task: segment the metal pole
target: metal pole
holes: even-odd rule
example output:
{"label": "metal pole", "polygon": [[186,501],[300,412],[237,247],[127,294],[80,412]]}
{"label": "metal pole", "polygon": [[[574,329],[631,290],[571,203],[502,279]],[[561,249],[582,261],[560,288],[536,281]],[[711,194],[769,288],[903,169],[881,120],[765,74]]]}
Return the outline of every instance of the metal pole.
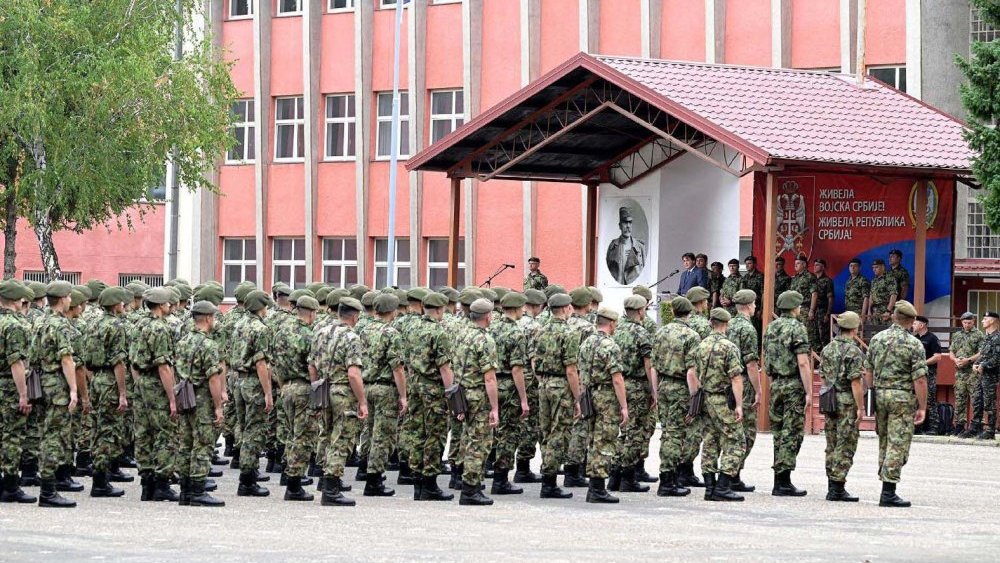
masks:
{"label": "metal pole", "polygon": [[396,211],[397,181],[397,172],[400,108],[399,80],[400,70],[400,42],[403,4],[406,0],[396,0],[396,22],[394,36],[393,86],[391,132],[390,141],[391,145],[390,152],[388,228],[387,255],[387,267],[386,286],[395,286],[395,233]]}
{"label": "metal pole", "polygon": [[[168,253],[166,280],[176,279],[177,272],[179,227],[179,176],[177,166],[177,150],[174,146],[171,151],[171,163],[172,177],[169,202],[170,206]],[[183,50],[183,35],[182,0],[176,0],[177,17],[174,60],[178,61],[182,58]]]}
{"label": "metal pole", "polygon": [[857,53],[856,57],[857,73],[857,82],[858,86],[863,86],[865,78],[865,51],[866,43],[865,39],[867,23],[867,0],[858,0],[857,15],[858,19],[857,28]]}

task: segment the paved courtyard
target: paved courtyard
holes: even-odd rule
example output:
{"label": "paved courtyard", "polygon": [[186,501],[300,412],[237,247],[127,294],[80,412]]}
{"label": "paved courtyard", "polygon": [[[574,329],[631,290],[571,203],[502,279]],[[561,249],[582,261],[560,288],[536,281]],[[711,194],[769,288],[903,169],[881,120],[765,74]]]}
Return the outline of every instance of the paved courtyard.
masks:
{"label": "paved courtyard", "polygon": [[898,492],[915,504],[912,509],[886,509],[876,506],[880,486],[876,476],[877,441],[870,435],[862,439],[847,489],[863,498],[859,504],[826,503],[822,436],[807,437],[793,480],[810,493],[802,499],[770,497],[771,436],[761,434],[743,478],[760,488],[742,503],[706,503],[699,490],[683,499],[657,497],[653,494],[623,494],[620,505],[589,505],[584,502],[585,489],[574,489],[575,498],[564,501],[538,499],[538,485],[529,485],[524,495],[497,497],[493,507],[463,507],[456,503],[413,503],[411,487],[400,487],[396,497],[374,499],[362,497],[356,484],[358,504],[354,509],[320,507],[318,495],[313,503],[282,502],[282,488],[272,484],[269,499],[251,499],[236,497],[237,474],[227,468],[217,495],[228,503],[223,509],[188,508],[166,503],[139,503],[138,483],[127,484],[125,499],[92,499],[85,494],[71,494],[80,504],[72,510],[43,509],[30,505],[0,505],[0,561],[293,561],[297,560],[492,561],[632,561],[637,560],[716,561],[995,561],[1000,553],[997,519],[1000,515],[1000,448],[946,443],[945,439],[915,443]]}

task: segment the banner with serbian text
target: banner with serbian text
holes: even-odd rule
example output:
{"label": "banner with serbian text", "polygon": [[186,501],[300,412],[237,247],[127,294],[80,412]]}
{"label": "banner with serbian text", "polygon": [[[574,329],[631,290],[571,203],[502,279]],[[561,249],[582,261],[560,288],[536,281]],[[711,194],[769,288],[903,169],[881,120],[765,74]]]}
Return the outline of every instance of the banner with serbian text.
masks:
{"label": "banner with serbian text", "polygon": [[[882,258],[888,266],[890,249],[899,249],[903,254],[902,265],[914,276],[916,194],[919,184],[913,180],[888,180],[856,175],[820,174],[788,174],[775,176],[777,195],[775,252],[785,258],[787,273],[794,275],[794,258],[800,253],[810,257],[810,272],[813,259],[824,258],[827,264],[827,274],[834,280],[835,292],[834,312],[844,309],[843,289],[849,276],[848,264],[855,256],[862,261],[861,273],[871,280],[873,259]],[[927,187],[926,221],[927,225],[925,295],[928,316],[950,315],[950,299],[952,287],[952,242],[954,218],[954,181],[933,180]],[[766,193],[765,175],[757,173],[754,184],[753,253],[763,261]],[[911,278],[908,300],[913,298],[913,282]]]}

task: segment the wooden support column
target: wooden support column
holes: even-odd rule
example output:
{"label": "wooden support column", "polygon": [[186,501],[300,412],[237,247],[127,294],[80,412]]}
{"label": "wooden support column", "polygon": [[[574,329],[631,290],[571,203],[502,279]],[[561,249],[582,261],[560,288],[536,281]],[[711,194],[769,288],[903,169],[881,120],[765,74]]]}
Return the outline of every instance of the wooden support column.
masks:
{"label": "wooden support column", "polygon": [[[764,244],[764,294],[762,298],[762,330],[766,329],[772,318],[774,312],[775,294],[775,279],[776,269],[775,264],[777,240],[777,192],[774,174],[770,172],[766,174]],[[769,402],[769,387],[768,378],[764,376],[763,371],[760,378],[761,400],[758,410],[758,429],[769,430],[769,414],[767,406]],[[764,365],[763,360],[760,365]]]}
{"label": "wooden support column", "polygon": [[[448,285],[451,287],[457,287],[458,283],[458,249],[460,225],[461,197],[461,179],[457,177],[450,178],[449,222],[448,271]],[[472,244],[473,240],[466,243]]]}
{"label": "wooden support column", "polygon": [[597,243],[597,219],[598,185],[594,183],[589,183],[586,188],[586,211],[585,253],[586,259],[585,285],[592,286],[596,285],[597,253],[596,247]]}
{"label": "wooden support column", "polygon": [[913,280],[913,303],[918,313],[923,314],[925,307],[926,269],[926,244],[927,226],[926,219],[928,180],[922,179],[917,182],[914,207],[915,239],[914,267]]}

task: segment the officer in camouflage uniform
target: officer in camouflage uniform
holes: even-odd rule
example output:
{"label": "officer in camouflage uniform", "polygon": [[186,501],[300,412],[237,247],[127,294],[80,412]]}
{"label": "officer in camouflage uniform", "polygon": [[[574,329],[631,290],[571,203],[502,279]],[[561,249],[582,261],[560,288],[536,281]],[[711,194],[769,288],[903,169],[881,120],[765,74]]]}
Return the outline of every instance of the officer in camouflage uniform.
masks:
{"label": "officer in camouflage uniform", "polygon": [[837,316],[837,322],[840,332],[836,338],[824,347],[821,353],[820,373],[826,387],[834,387],[837,399],[837,413],[825,414],[826,458],[826,472],[828,479],[827,501],[857,502],[858,498],[849,494],[844,488],[848,472],[852,466],[859,435],[858,422],[863,415],[864,409],[862,381],[865,357],[854,339],[861,324],[860,316],[850,310]]}
{"label": "officer in camouflage uniform", "polygon": [[[680,486],[695,487],[701,487],[705,485],[694,473],[694,459],[697,457],[702,444],[704,433],[704,417],[700,416],[691,421],[686,427],[686,435],[682,447],[681,462],[678,468],[677,480]],[[711,327],[707,318],[709,293],[706,289],[696,286],[687,292],[686,297],[691,303],[693,307],[691,314],[685,319],[674,321],[684,324],[692,329],[698,334],[700,339],[707,338],[711,331]]]}
{"label": "officer in camouflage uniform", "polygon": [[714,308],[710,314],[712,333],[701,341],[693,352],[699,381],[705,392],[704,410],[707,415],[707,434],[718,440],[718,449],[709,453],[707,443],[702,462],[706,490],[705,499],[711,501],[741,501],[745,498],[733,492],[731,486],[745,457],[746,442],[743,431],[743,415],[742,400],[733,400],[731,409],[729,397],[743,397],[743,367],[738,346],[726,337],[730,315],[724,308]]}
{"label": "officer in camouflage uniform", "polygon": [[453,366],[456,378],[465,390],[468,408],[464,415],[463,433],[456,467],[462,470],[460,505],[493,505],[493,500],[485,496],[480,489],[484,474],[484,466],[492,445],[492,429],[498,425],[499,411],[497,383],[497,369],[499,365],[496,343],[488,330],[494,303],[486,299],[478,299],[470,305],[469,323],[471,327],[463,333],[455,345]]}
{"label": "officer in camouflage uniform", "polygon": [[899,481],[902,468],[907,462],[914,426],[923,423],[926,412],[926,362],[923,348],[918,339],[909,332],[917,314],[914,306],[903,299],[895,303],[893,325],[873,336],[870,342],[864,366],[872,375],[875,391],[876,429],[879,439],[879,476],[882,483],[882,491],[879,505],[889,507],[908,507],[911,503],[900,498],[896,493],[896,486]]}
{"label": "officer in camouflage uniform", "polygon": [[985,314],[982,322],[986,335],[980,349],[980,358],[973,368],[979,377],[979,385],[977,391],[977,399],[974,403],[973,416],[973,426],[983,420],[984,411],[986,416],[982,431],[975,438],[993,440],[995,436],[996,420],[996,391],[1000,369],[1000,332],[997,327],[1000,323],[1000,316],[995,312],[989,312]]}
{"label": "officer in camouflage uniform", "polygon": [[541,483],[541,475],[532,472],[530,466],[541,438],[540,430],[539,381],[532,363],[534,356],[534,342],[541,329],[541,325],[537,319],[546,303],[545,293],[536,289],[529,289],[524,291],[526,302],[523,315],[517,323],[525,335],[525,343],[527,360],[524,369],[525,390],[528,402],[528,415],[521,423],[516,455],[516,469],[513,482],[518,483]]}
{"label": "officer in camouflage uniform", "polygon": [[815,276],[808,271],[808,259],[803,253],[796,257],[794,264],[794,269],[796,273],[792,278],[789,289],[797,292],[802,295],[805,305],[799,314],[799,320],[806,328],[811,350],[817,351],[823,347],[819,343],[819,338],[815,324],[818,301],[818,291]]}
{"label": "officer in camouflage uniform", "polygon": [[756,312],[752,317],[753,324],[758,336],[759,341],[762,336],[762,326],[764,283],[764,275],[757,267],[757,258],[751,255],[745,258],[744,263],[746,271],[741,280],[740,289],[748,289],[754,291],[757,297],[755,305]]}
{"label": "officer in camouflage uniform", "polygon": [[807,330],[799,320],[803,295],[791,290],[782,293],[776,301],[780,317],[768,324],[764,335],[763,350],[765,363],[764,370],[769,378],[771,391],[769,411],[770,424],[774,445],[774,465],[775,479],[772,496],[804,496],[807,491],[794,487],[789,476],[796,466],[796,461],[804,436],[804,422],[805,412],[811,404],[812,365]]}
{"label": "officer in camouflage uniform", "polygon": [[543,290],[549,285],[548,278],[540,271],[540,259],[534,256],[528,259],[529,273],[525,278],[523,284],[523,289],[526,290],[530,289]]}
{"label": "officer in camouflage uniform", "polygon": [[[589,488],[586,499],[587,503],[618,503],[619,499],[609,494],[605,482],[609,475],[612,463],[620,455],[618,437],[619,429],[629,424],[629,412],[621,363],[622,351],[612,337],[620,314],[610,309],[602,307],[598,310],[595,331],[580,344],[579,365],[581,376],[586,379],[588,388],[594,407],[594,416],[588,420],[588,459],[587,474],[589,478]],[[640,332],[646,332],[637,326]]]}
{"label": "officer in camouflage uniform", "polygon": [[826,273],[826,261],[818,257],[814,262],[814,269],[817,299],[816,304],[816,312],[812,321],[815,334],[818,338],[818,342],[814,344],[814,348],[817,352],[830,342],[830,316],[834,298],[834,282]]}
{"label": "officer in camouflage uniform", "polygon": [[884,261],[880,259],[875,259],[872,266],[875,277],[871,282],[869,315],[872,320],[883,323],[888,323],[898,297],[898,283],[896,279],[886,274]]}
{"label": "officer in camouflage uniform", "polygon": [[742,277],[739,271],[739,261],[734,258],[729,261],[727,265],[729,272],[722,285],[719,294],[719,301],[721,306],[726,308],[732,316],[735,314],[736,310],[732,300],[736,292],[740,290],[742,282]]}
{"label": "officer in camouflage uniform", "polygon": [[181,481],[180,506],[225,506],[224,502],[206,493],[206,482],[215,448],[215,442],[223,419],[222,396],[224,384],[223,377],[223,364],[217,343],[209,336],[213,329],[218,309],[209,301],[197,301],[191,311],[194,329],[184,335],[177,344],[175,356],[176,373],[179,381],[186,381],[194,386],[195,408],[179,412],[178,421],[180,444],[178,455],[177,468]]}
{"label": "officer in camouflage uniform", "polygon": [[720,299],[720,295],[725,279],[722,272],[723,267],[721,262],[712,262],[708,276],[709,284],[708,289],[710,293],[710,306],[718,306]]}
{"label": "officer in camouflage uniform", "polygon": [[[581,419],[576,419],[573,423],[565,464],[563,486],[567,488],[574,487],[587,487],[587,482],[585,475],[587,445],[589,441],[588,430],[589,424]],[[581,343],[595,332],[594,324],[587,319],[593,299],[593,295],[587,287],[578,287],[569,292],[572,306],[572,314],[567,320],[567,326],[577,334]],[[582,385],[588,385],[581,373],[580,380]]]}
{"label": "officer in camouflage uniform", "polygon": [[640,295],[631,295],[624,300],[625,315],[616,322],[616,328],[613,332],[613,339],[620,352],[620,367],[622,371],[627,402],[630,407],[630,415],[627,425],[622,428],[618,452],[611,470],[608,488],[613,491],[632,492],[647,492],[649,487],[638,482],[635,474],[648,453],[650,439],[655,431],[657,411],[657,393],[658,385],[656,372],[652,368],[651,358],[653,337],[643,325],[647,303]]}
{"label": "officer in camouflage uniform", "polygon": [[[566,458],[574,421],[579,415],[579,399],[581,384],[577,368],[580,341],[579,334],[567,324],[572,300],[566,293],[554,293],[548,300],[548,309],[551,313],[549,321],[544,324],[534,343],[534,369],[540,385],[539,404],[542,439],[542,484],[540,498],[572,498],[572,492],[565,492],[555,484],[559,466]],[[566,475],[570,475],[568,467]]]}
{"label": "officer in camouflage uniform", "polygon": [[849,277],[845,285],[845,306],[846,310],[856,313],[863,318],[867,316],[871,292],[871,284],[865,276],[861,274],[861,260],[857,258],[853,258],[849,264]]}
{"label": "officer in camouflage uniform", "polygon": [[902,252],[898,249],[892,249],[889,253],[889,268],[887,275],[896,281],[897,289],[896,291],[897,299],[905,300],[908,295],[910,284],[910,275],[908,271],[902,264]]}
{"label": "officer in camouflage uniform", "polygon": [[658,496],[687,496],[691,491],[678,483],[678,471],[682,462],[682,450],[688,431],[685,420],[690,396],[698,387],[693,351],[700,341],[700,336],[685,322],[694,308],[687,298],[678,296],[670,302],[675,321],[660,328],[654,337],[651,358],[652,365],[658,375],[658,412],[661,428],[660,467]]}
{"label": "officer in camouflage uniform", "polygon": [[491,494],[520,494],[524,489],[511,485],[508,475],[514,464],[516,450],[522,439],[521,434],[528,429],[526,420],[531,411],[527,394],[526,373],[530,374],[528,355],[528,334],[519,324],[527,299],[522,293],[510,292],[501,299],[503,314],[499,321],[490,325],[489,331],[496,345],[498,365],[496,375],[499,409],[499,423],[495,431],[496,459],[494,463],[494,474]]}
{"label": "officer in camouflage uniform", "polygon": [[34,503],[38,498],[25,494],[20,487],[19,467],[21,462],[24,443],[28,433],[28,417],[32,409],[26,383],[26,360],[29,348],[30,323],[19,311],[23,303],[34,299],[32,290],[14,280],[10,279],[0,282],[0,355],[3,359],[5,367],[0,375],[0,399],[5,407],[0,410],[0,472],[2,476],[2,489],[0,493],[0,503]]}
{"label": "officer in camouflage uniform", "polygon": [[268,415],[273,409],[273,399],[270,368],[273,335],[264,320],[268,312],[269,296],[262,291],[254,290],[247,294],[244,300],[246,315],[234,329],[231,344],[234,348],[232,369],[237,373],[237,384],[242,410],[237,410],[238,424],[241,429],[240,446],[240,482],[237,492],[238,496],[264,497],[269,495],[269,490],[257,484],[259,472],[259,455],[266,447],[268,435]]}
{"label": "officer in camouflage uniform", "polygon": [[985,336],[981,331],[976,328],[976,314],[967,311],[961,317],[961,324],[962,330],[952,333],[949,343],[949,354],[956,367],[954,392],[955,396],[955,406],[954,435],[963,435],[967,429],[975,425],[968,425],[969,407],[978,386],[978,375],[973,372],[972,366],[979,358],[979,351]]}
{"label": "officer in camouflage uniform", "polygon": [[792,278],[787,273],[785,269],[785,260],[783,256],[778,256],[775,260],[775,266],[776,270],[775,279],[775,300],[782,293],[789,290],[791,287]]}
{"label": "officer in camouflage uniform", "polygon": [[741,471],[754,445],[757,431],[757,408],[760,401],[759,341],[751,320],[755,316],[757,296],[750,290],[740,290],[735,294],[733,300],[738,313],[729,322],[726,334],[727,339],[736,344],[740,352],[740,358],[743,369],[743,394],[741,398],[743,414],[743,433],[745,441],[745,452],[738,471],[731,483],[731,489],[735,492],[754,492],[756,487],[743,483],[741,476]]}
{"label": "officer in camouflage uniform", "polygon": [[363,495],[368,496],[393,496],[395,490],[385,487],[383,475],[390,455],[396,449],[399,417],[406,412],[408,404],[402,336],[392,323],[398,309],[399,299],[393,294],[379,293],[373,299],[374,317],[370,320],[361,338],[365,349],[364,381],[367,397],[370,402],[372,426],[369,451],[366,460],[366,484]]}

